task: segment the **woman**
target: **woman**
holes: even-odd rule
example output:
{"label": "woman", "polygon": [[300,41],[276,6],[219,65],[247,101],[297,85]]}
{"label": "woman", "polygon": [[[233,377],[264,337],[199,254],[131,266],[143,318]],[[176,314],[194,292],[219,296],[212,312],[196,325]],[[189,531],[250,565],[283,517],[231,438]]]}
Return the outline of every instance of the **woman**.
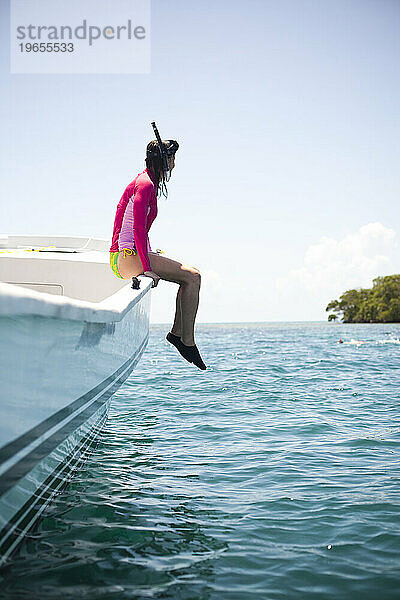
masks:
{"label": "woman", "polygon": [[[171,330],[165,338],[175,346],[182,356],[189,362],[203,370],[207,368],[202,360],[194,340],[194,325],[199,301],[200,273],[196,268],[180,263],[151,250],[148,235],[150,227],[157,215],[157,197],[162,193],[167,198],[166,180],[168,175],[163,167],[163,159],[157,140],[153,140],[148,144],[146,154],[146,169],[141,173],[128,185],[118,204],[114,224],[112,243],[110,250],[110,264],[115,276],[125,279],[140,275],[144,275],[153,278],[153,287],[157,286],[160,279],[176,283],[180,286],[177,293],[175,318]],[[169,173],[173,170],[175,163],[175,154],[180,145],[174,140],[167,140],[162,142],[168,161]]]}

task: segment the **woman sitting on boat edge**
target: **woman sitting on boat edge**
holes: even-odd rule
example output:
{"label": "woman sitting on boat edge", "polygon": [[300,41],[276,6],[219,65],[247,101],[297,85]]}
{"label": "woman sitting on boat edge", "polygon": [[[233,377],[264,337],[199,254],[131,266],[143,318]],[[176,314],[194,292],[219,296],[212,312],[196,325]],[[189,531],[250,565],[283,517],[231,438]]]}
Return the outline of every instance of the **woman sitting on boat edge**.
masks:
{"label": "woman sitting on boat edge", "polygon": [[[157,215],[157,197],[162,194],[167,197],[166,184],[175,165],[175,154],[180,145],[174,140],[161,141],[156,139],[147,144],[146,157],[146,169],[135,178],[126,188],[118,204],[114,224],[112,242],[110,249],[110,265],[115,275],[123,279],[127,279],[141,275],[145,275],[153,279],[153,287],[157,286],[160,279],[179,284],[179,288],[177,293],[174,323],[166,338],[188,362],[192,363],[202,370],[206,368],[194,340],[194,329],[199,300],[199,293],[201,282],[201,276],[198,269],[178,262],[151,250],[148,235],[149,230]],[[158,132],[153,124],[157,136]]]}

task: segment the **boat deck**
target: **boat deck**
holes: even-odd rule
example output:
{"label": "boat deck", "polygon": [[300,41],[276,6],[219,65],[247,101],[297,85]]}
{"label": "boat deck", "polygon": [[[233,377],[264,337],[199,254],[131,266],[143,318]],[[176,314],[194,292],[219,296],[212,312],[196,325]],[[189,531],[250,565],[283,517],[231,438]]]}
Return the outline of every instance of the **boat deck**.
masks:
{"label": "boat deck", "polygon": [[93,302],[99,302],[111,295],[127,284],[127,281],[116,278],[112,272],[109,263],[109,243],[105,240],[100,240],[88,238],[57,238],[57,245],[53,245],[56,238],[12,236],[0,236],[0,281],[41,292]]}

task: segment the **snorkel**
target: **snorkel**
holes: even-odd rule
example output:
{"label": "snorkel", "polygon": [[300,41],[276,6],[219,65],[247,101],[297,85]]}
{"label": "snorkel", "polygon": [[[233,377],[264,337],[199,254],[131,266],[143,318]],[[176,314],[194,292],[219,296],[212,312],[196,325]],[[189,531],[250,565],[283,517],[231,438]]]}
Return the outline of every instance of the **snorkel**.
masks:
{"label": "snorkel", "polygon": [[174,140],[167,140],[163,142],[162,140],[155,122],[152,122],[151,124],[153,128],[157,142],[160,153],[164,178],[165,181],[169,181],[171,174],[169,166],[168,157],[169,157],[175,154],[179,147],[179,144]]}
{"label": "snorkel", "polygon": [[163,144],[157,127],[155,121],[150,124],[152,125],[159,148],[161,155],[163,169],[165,177],[167,177],[168,172],[169,173],[167,182],[170,176],[168,161],[167,155]]}

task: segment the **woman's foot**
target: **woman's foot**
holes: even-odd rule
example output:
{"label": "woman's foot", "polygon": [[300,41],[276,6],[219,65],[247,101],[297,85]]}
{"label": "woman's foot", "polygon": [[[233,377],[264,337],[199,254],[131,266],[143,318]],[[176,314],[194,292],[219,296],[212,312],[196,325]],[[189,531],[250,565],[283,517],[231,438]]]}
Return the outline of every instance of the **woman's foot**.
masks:
{"label": "woman's foot", "polygon": [[176,347],[178,348],[178,346],[181,342],[180,336],[178,336],[174,334],[171,332],[169,332],[166,337],[167,341],[168,341]]}
{"label": "woman's foot", "polygon": [[196,345],[191,346],[187,346],[181,342],[181,346],[183,350],[183,356],[190,362],[196,365],[199,369],[204,370],[207,368],[203,361],[201,357],[198,349]]}
{"label": "woman's foot", "polygon": [[173,334],[170,331],[165,338],[173,345],[174,345],[183,357],[190,363],[192,363],[202,370],[206,370],[206,366],[202,360],[199,352],[196,345],[186,345],[181,341],[180,337]]}
{"label": "woman's foot", "polygon": [[182,348],[182,343],[180,337],[176,335],[169,332],[166,337],[166,340],[170,342],[171,344],[175,346],[182,356],[187,360],[183,353]]}

